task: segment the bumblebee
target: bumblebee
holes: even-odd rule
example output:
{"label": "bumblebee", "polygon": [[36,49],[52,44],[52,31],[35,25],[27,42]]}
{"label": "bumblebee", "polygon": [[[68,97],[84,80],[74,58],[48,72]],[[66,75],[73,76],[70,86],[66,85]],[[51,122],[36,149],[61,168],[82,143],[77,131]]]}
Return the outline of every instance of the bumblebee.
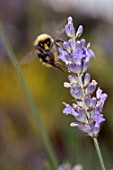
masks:
{"label": "bumblebee", "polygon": [[[34,50],[35,56],[37,56],[42,63],[47,66],[52,66],[63,71],[67,71],[61,67],[57,65],[56,57],[58,56],[58,52],[57,47],[61,46],[61,43],[64,41],[60,40],[56,40],[51,36],[47,34],[41,34],[37,36],[34,42]],[[26,61],[29,57],[30,59],[30,55],[24,59],[22,59],[24,60],[20,62],[20,64],[24,64],[28,61]]]}

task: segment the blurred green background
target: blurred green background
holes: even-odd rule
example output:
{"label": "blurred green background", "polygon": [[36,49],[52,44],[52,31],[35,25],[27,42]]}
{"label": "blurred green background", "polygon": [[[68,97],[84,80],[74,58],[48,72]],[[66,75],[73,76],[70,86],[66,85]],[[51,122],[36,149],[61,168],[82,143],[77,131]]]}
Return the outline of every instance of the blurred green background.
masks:
{"label": "blurred green background", "polygon": [[[113,98],[113,18],[113,0],[69,0],[41,0],[43,1],[35,0],[0,0],[0,18],[17,57],[19,62],[27,53],[31,51],[35,37],[41,33],[47,33],[57,37],[57,33],[56,33],[64,21],[66,22],[68,16],[72,16],[74,20],[74,24],[76,29],[80,23],[84,26],[84,32],[82,38],[86,38],[87,42],[91,42],[91,47],[97,58],[92,58],[90,64],[88,71],[91,73],[92,79],[96,80],[101,88],[107,93],[109,97],[106,102],[104,109],[104,115],[106,119],[105,123],[102,126],[99,136],[99,141],[105,163],[107,169],[113,168]],[[38,128],[31,112],[24,93],[17,77],[14,69],[5,49],[2,37],[0,36],[0,170],[44,170],[46,162],[50,159],[47,154]],[[95,149],[92,140],[76,129],[70,127],[69,124],[74,120],[73,117],[63,115],[62,112],[63,108],[62,101],[71,102],[72,100],[68,89],[63,88],[63,82],[67,81],[67,75],[53,68],[48,68],[42,65],[36,57],[33,62],[26,65],[21,66],[21,68],[33,97],[35,100],[40,114],[54,147],[60,163],[64,161],[68,161],[73,165],[79,163],[83,165],[84,169],[89,170],[98,170],[100,169]]]}

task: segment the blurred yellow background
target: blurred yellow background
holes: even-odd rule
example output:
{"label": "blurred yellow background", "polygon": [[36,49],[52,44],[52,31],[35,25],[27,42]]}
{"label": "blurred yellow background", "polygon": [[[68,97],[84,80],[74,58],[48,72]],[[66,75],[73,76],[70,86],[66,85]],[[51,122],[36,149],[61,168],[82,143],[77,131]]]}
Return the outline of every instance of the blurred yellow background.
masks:
{"label": "blurred yellow background", "polygon": [[[97,57],[91,59],[88,71],[91,73],[92,79],[95,79],[100,87],[109,95],[104,108],[104,115],[106,120],[102,126],[99,136],[99,141],[103,156],[107,169],[113,168],[113,163],[112,159],[113,151],[112,147],[113,137],[113,67],[113,0],[69,0],[71,1],[65,0],[42,0],[44,1],[36,0],[29,1],[25,0],[14,1],[16,0],[0,0],[0,17],[19,62],[27,53],[29,53],[33,46],[33,42],[36,36],[41,33],[48,33],[57,38],[57,30],[64,21],[66,22],[68,16],[72,16],[74,21],[75,29],[81,24],[84,26],[84,32],[82,38],[86,38],[87,42],[91,42],[91,47]],[[41,170],[45,169],[45,163],[49,158],[45,150],[39,130],[33,117],[26,99],[26,97],[22,89],[13,67],[5,49],[1,35],[0,36],[0,170]],[[63,84],[67,79],[67,75],[53,68],[48,68],[42,65],[36,57],[32,63],[21,66],[21,68],[33,97],[37,103],[37,107],[54,147],[57,155],[60,162],[69,161],[72,165],[79,163],[83,165],[86,170],[99,170],[99,166],[96,153],[91,139],[83,134],[77,129],[72,128],[68,125],[74,120],[71,116],[64,116],[62,112],[63,108],[62,102],[65,101],[71,103],[72,99],[69,93],[69,90],[64,88]]]}

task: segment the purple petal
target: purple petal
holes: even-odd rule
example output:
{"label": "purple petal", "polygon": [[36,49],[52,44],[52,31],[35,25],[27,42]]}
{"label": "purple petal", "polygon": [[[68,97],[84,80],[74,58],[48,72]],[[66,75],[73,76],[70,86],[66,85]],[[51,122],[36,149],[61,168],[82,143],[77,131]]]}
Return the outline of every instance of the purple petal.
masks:
{"label": "purple petal", "polygon": [[75,83],[75,85],[78,81],[78,77],[74,75],[69,75],[68,78],[71,84]]}
{"label": "purple petal", "polygon": [[76,37],[80,37],[83,32],[83,27],[84,26],[80,25],[77,31],[76,36]]}
{"label": "purple petal", "polygon": [[82,49],[80,48],[78,49],[76,49],[73,53],[73,58],[78,60],[77,61],[78,64],[81,63],[82,58],[86,57],[85,56]]}
{"label": "purple petal", "polygon": [[83,96],[83,92],[81,88],[78,84],[76,85],[77,84],[72,84],[70,91],[70,92],[73,97],[81,99]]}
{"label": "purple petal", "polygon": [[92,82],[88,85],[87,90],[87,94],[91,94],[95,91],[97,84],[98,83],[94,80],[92,80]]}
{"label": "purple petal", "polygon": [[63,103],[66,107],[63,111],[64,114],[68,115],[68,114],[72,115],[76,118],[77,115],[78,117],[78,113],[76,112],[75,112],[74,108],[70,105],[64,102]]}
{"label": "purple petal", "polygon": [[84,98],[84,102],[87,107],[89,107],[91,102],[91,97],[89,96],[85,96]]}
{"label": "purple petal", "polygon": [[73,19],[70,15],[70,17],[68,17],[68,24],[72,24],[73,23]]}
{"label": "purple petal", "polygon": [[72,17],[69,17],[68,19],[68,23],[65,27],[65,31],[68,37],[75,37],[75,29],[73,25],[73,21]]}
{"label": "purple petal", "polygon": [[71,50],[70,46],[68,42],[64,42],[63,45],[65,50],[70,53],[71,51]]}
{"label": "purple petal", "polygon": [[100,99],[102,92],[103,91],[99,88],[98,87],[96,94],[97,99]]}
{"label": "purple petal", "polygon": [[79,48],[81,48],[81,43],[78,39],[78,41],[76,41],[76,49]]}
{"label": "purple petal", "polygon": [[97,99],[94,97],[92,97],[91,102],[91,107],[95,107],[97,102]]}
{"label": "purple petal", "polygon": [[79,113],[77,117],[76,115],[76,120],[80,122],[86,122],[86,112],[84,108],[80,108],[77,110]]}
{"label": "purple petal", "polygon": [[84,48],[86,42],[85,39],[81,39],[81,48]]}
{"label": "purple petal", "polygon": [[85,51],[86,57],[87,55],[87,60],[89,61],[91,57],[95,56],[93,51],[90,49],[85,47],[84,49]]}
{"label": "purple petal", "polygon": [[68,61],[69,55],[69,54],[60,47],[59,46],[58,50],[60,54],[61,55],[57,56],[57,60],[61,60],[60,59],[64,62],[66,63]]}
{"label": "purple petal", "polygon": [[83,74],[88,68],[89,64],[90,63],[84,60],[83,63],[82,70]]}
{"label": "purple petal", "polygon": [[89,123],[87,126],[87,132],[89,136],[93,137],[94,136],[93,127],[93,125],[92,127]]}
{"label": "purple petal", "polygon": [[76,44],[74,40],[73,39],[69,39],[68,42],[69,45],[71,49],[71,51],[74,51],[76,48]]}
{"label": "purple petal", "polygon": [[102,95],[102,89],[101,91],[100,86],[97,90],[96,95],[97,99],[101,99],[100,100],[103,105],[105,101],[108,96],[106,93],[103,93]]}
{"label": "purple petal", "polygon": [[101,96],[101,100],[100,100],[103,105],[105,101],[108,96],[106,93],[103,93]]}
{"label": "purple petal", "polygon": [[96,127],[98,126],[94,126],[93,130],[94,134],[95,135],[92,135],[97,137],[100,130],[100,126]]}
{"label": "purple petal", "polygon": [[80,65],[74,64],[76,63],[72,63],[67,65],[68,66],[68,70],[74,73],[80,74],[82,69],[82,66]]}
{"label": "purple petal", "polygon": [[86,73],[84,77],[84,86],[88,85],[88,84],[90,81],[91,77],[89,73]]}
{"label": "purple petal", "polygon": [[94,118],[93,118],[95,122],[95,126],[98,126],[96,127],[100,126],[100,125],[104,120],[105,122],[105,118],[103,118],[103,115],[98,112],[97,111],[94,115]]}

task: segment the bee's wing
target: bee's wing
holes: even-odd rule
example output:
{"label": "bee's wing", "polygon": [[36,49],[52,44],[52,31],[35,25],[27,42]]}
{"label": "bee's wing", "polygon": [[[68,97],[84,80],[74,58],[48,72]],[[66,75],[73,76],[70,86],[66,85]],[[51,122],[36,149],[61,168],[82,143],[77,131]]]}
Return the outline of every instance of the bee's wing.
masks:
{"label": "bee's wing", "polygon": [[56,35],[57,37],[61,37],[64,33],[64,30],[63,25],[58,26],[61,28],[57,28],[55,36]]}
{"label": "bee's wing", "polygon": [[36,56],[34,52],[35,51],[32,51],[26,55],[22,58],[18,64],[18,65],[22,65],[27,64],[32,62]]}
{"label": "bee's wing", "polygon": [[53,23],[51,27],[52,27],[50,35],[51,33],[52,37],[54,37],[56,39],[64,38],[64,34],[65,36],[64,31],[64,27],[66,23],[66,19],[64,19],[62,20],[57,23]]}

